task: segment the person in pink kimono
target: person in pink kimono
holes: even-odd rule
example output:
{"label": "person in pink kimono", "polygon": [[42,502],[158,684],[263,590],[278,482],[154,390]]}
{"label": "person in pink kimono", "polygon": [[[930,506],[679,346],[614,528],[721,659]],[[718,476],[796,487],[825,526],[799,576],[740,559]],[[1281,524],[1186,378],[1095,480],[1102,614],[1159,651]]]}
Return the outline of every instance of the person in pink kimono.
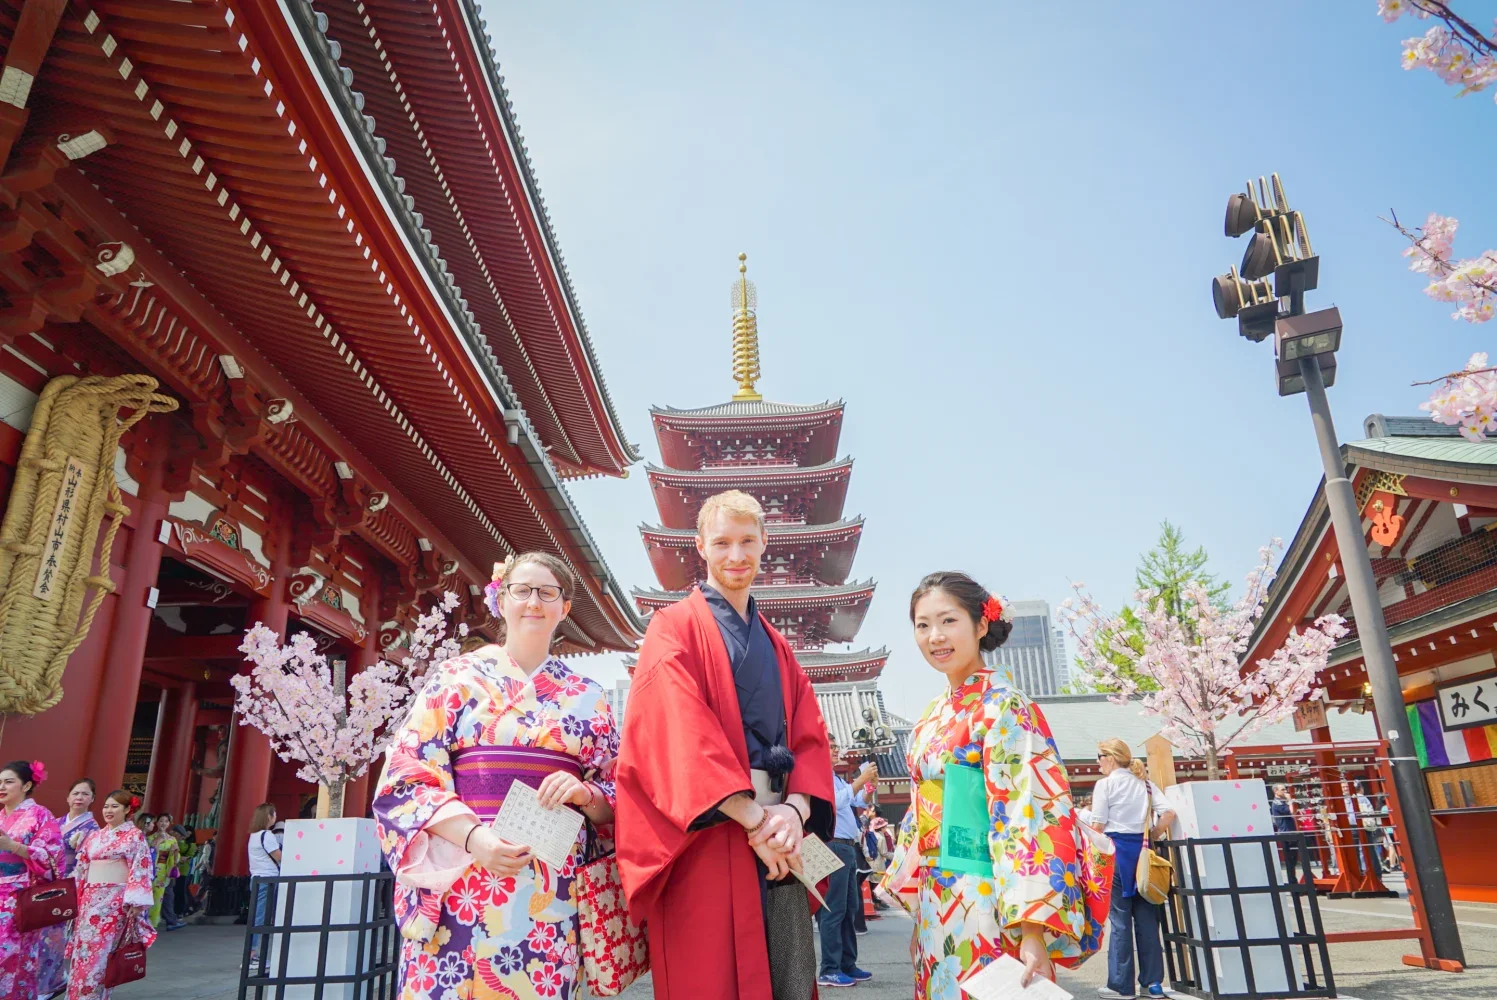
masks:
{"label": "person in pink kimono", "polygon": [[50,928],[22,933],[15,929],[15,914],[18,894],[34,885],[54,880],[63,853],[59,824],[50,811],[30,798],[36,786],[45,779],[45,770],[40,762],[13,761],[0,768],[0,998],[32,998],[39,992],[39,979],[48,946]]}
{"label": "person in pink kimono", "polygon": [[153,870],[150,848],[143,834],[129,819],[141,801],[120,789],[107,796],[101,811],[106,826],[90,834],[78,851],[75,877],[79,886],[79,910],[67,951],[68,975],[68,1000],[105,1000],[110,992],[102,986],[109,955],[128,936],[150,946],[157,936],[148,918],[153,902]]}

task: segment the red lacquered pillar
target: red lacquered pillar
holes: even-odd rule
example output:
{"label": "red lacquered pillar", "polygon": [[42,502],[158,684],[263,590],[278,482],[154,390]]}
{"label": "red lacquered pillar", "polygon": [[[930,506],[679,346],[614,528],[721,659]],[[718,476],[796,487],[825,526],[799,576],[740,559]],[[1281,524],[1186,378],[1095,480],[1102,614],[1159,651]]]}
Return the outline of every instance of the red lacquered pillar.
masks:
{"label": "red lacquered pillar", "polygon": [[[35,798],[55,814],[66,811],[66,797],[74,781],[94,775],[89,773],[89,755],[96,740],[95,727],[99,695],[118,597],[112,594],[105,596],[88,635],[70,657],[63,673],[63,697],[57,705],[35,716],[11,716],[0,734],[0,760],[41,759],[50,770],[50,778],[38,791]],[[99,796],[103,796],[114,787],[99,780]],[[115,581],[123,578],[123,571],[115,565],[110,574]]]}
{"label": "red lacquered pillar", "polygon": [[[247,843],[249,823],[254,809],[268,797],[274,755],[267,737],[254,727],[242,725],[237,712],[233,717],[213,864],[217,875],[248,875]],[[246,628],[260,622],[285,639],[290,605],[286,598],[285,538],[287,526],[273,524],[266,542],[272,549],[265,554],[271,560],[270,596],[251,601],[246,617]],[[281,819],[296,818],[282,815]]]}
{"label": "red lacquered pillar", "polygon": [[185,682],[179,687],[164,689],[157,723],[145,796],[145,808],[152,812],[169,812],[180,822],[186,810],[186,801],[198,706],[195,682]]}
{"label": "red lacquered pillar", "polygon": [[163,461],[143,462],[136,498],[125,497],[126,506],[132,508],[134,526],[124,564],[124,572],[116,593],[117,601],[98,691],[98,708],[90,741],[86,770],[102,791],[120,787],[124,776],[153,609],[149,606],[150,594],[157,583],[163,549],[159,532],[171,498],[162,488]]}

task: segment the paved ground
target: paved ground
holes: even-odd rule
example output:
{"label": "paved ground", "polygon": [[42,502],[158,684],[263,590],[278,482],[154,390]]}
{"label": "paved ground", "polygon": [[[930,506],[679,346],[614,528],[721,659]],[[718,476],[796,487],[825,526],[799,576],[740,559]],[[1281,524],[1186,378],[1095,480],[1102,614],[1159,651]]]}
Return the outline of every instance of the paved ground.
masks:
{"label": "paved ground", "polygon": [[[1497,905],[1456,904],[1469,968],[1460,976],[1402,967],[1398,957],[1414,948],[1410,941],[1334,945],[1331,950],[1332,965],[1340,996],[1360,1000],[1490,1000],[1497,997]],[[145,981],[115,990],[113,1000],[233,1000],[236,996],[244,927],[240,926],[193,926],[161,937],[149,955],[150,975]],[[912,995],[912,977],[906,953],[911,926],[907,919],[893,915],[870,923],[870,934],[860,938],[860,964],[876,976],[870,983],[845,991],[832,992],[831,1000],[844,996],[866,1000],[908,1000]],[[1410,926],[1405,900],[1321,900],[1321,908],[1328,931]],[[1082,1000],[1090,1000],[1105,981],[1105,958],[1100,956],[1076,972],[1061,972],[1060,984]],[[641,982],[622,995],[628,1000],[650,1000],[648,982]]]}

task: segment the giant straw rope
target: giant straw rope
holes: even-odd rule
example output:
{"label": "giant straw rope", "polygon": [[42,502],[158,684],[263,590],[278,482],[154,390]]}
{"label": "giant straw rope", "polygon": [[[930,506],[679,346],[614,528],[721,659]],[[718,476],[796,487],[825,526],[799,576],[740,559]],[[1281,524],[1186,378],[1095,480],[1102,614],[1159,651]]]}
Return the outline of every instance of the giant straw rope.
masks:
{"label": "giant straw rope", "polygon": [[[145,374],[113,377],[59,376],[46,384],[35,407],[0,530],[0,713],[38,713],[62,698],[62,675],[69,656],[85,638],[105,595],[116,588],[109,575],[112,547],[122,519],[128,514],[113,472],[121,436],[148,414],[175,411],[178,401],[156,393],[158,382]],[[109,519],[97,557],[98,574],[92,576],[100,525]]]}

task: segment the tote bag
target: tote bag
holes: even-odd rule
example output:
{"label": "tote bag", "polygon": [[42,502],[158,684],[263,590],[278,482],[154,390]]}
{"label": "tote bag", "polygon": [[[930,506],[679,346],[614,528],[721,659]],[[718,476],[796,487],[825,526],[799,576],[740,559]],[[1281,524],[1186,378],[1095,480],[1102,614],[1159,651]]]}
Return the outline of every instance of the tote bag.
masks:
{"label": "tote bag", "polygon": [[24,932],[40,929],[72,920],[76,914],[78,905],[76,883],[71,877],[30,886],[17,894],[14,921],[17,931]]}
{"label": "tote bag", "polygon": [[131,920],[130,925],[124,934],[120,943],[111,954],[107,960],[103,985],[108,989],[143,979],[146,975],[146,946],[136,939],[136,922]]}
{"label": "tote bag", "polygon": [[592,994],[604,997],[617,996],[649,969],[648,949],[644,929],[630,918],[615,853],[610,853],[579,868],[573,888],[578,910],[580,951],[584,978]]}

